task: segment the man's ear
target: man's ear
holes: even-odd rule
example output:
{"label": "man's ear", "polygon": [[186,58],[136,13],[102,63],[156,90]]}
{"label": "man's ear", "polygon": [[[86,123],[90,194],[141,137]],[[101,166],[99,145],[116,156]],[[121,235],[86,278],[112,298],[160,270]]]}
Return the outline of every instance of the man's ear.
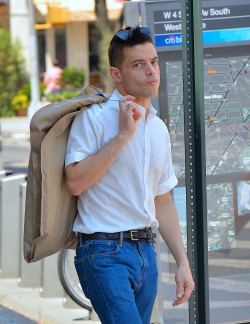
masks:
{"label": "man's ear", "polygon": [[118,68],[111,66],[109,70],[111,77],[112,78],[114,82],[119,83],[121,83],[121,79],[120,70]]}

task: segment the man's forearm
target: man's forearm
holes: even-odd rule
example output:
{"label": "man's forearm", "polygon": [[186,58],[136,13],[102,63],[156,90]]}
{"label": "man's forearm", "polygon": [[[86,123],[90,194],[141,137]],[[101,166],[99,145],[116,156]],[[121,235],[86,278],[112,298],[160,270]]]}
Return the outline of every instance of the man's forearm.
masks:
{"label": "man's forearm", "polygon": [[127,143],[127,138],[121,135],[114,138],[95,154],[89,156],[81,161],[77,163],[70,164],[66,169],[66,173],[67,181],[68,188],[71,194],[76,196],[98,181],[108,170],[119,156],[124,147]]}
{"label": "man's forearm", "polygon": [[161,196],[157,196],[155,199],[156,212],[156,216],[159,223],[159,231],[162,237],[169,248],[174,257],[176,261],[177,265],[187,264],[188,262],[185,250],[183,244],[182,236],[181,236],[177,213],[170,192]]}
{"label": "man's forearm", "polygon": [[177,265],[177,269],[175,277],[176,283],[176,298],[173,303],[173,306],[177,306],[183,303],[188,300],[194,288],[194,284],[189,264],[184,247],[180,231],[178,219],[177,212],[172,200],[170,193],[160,196],[156,197],[155,201],[156,209],[156,215],[159,222],[159,230],[164,240],[168,246],[176,261]]}

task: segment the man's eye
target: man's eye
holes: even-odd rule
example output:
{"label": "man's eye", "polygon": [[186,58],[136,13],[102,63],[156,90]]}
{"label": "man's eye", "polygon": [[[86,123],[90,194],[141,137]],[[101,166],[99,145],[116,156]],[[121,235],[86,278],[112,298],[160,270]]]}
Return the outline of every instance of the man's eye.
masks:
{"label": "man's eye", "polygon": [[152,65],[158,65],[158,60],[154,60],[150,63],[152,63]]}
{"label": "man's eye", "polygon": [[142,65],[142,63],[137,63],[134,65],[136,68],[140,68]]}

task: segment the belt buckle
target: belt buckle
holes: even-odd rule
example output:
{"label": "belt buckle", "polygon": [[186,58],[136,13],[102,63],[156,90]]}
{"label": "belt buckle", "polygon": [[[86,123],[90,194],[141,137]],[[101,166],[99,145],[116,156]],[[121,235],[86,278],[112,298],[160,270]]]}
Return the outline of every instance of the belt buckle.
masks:
{"label": "belt buckle", "polygon": [[134,238],[134,234],[133,233],[139,232],[136,230],[131,230],[130,233],[130,237],[132,241],[137,241],[140,239],[138,238]]}

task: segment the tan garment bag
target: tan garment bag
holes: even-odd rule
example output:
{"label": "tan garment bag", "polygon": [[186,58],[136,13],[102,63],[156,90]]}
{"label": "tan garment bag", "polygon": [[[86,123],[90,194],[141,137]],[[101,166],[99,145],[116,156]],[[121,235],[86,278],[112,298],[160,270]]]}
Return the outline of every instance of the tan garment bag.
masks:
{"label": "tan garment bag", "polygon": [[90,107],[92,104],[105,102],[110,95],[101,94],[99,90],[92,85],[83,90],[74,98],[45,106],[35,113],[30,124],[30,141],[31,147],[28,171],[26,198],[24,232],[24,257],[27,262],[34,262],[59,251],[63,248],[76,248],[77,238],[72,231],[72,225],[77,214],[76,197],[72,196],[67,189],[64,169],[64,165],[68,136],[73,118],[82,110]]}

